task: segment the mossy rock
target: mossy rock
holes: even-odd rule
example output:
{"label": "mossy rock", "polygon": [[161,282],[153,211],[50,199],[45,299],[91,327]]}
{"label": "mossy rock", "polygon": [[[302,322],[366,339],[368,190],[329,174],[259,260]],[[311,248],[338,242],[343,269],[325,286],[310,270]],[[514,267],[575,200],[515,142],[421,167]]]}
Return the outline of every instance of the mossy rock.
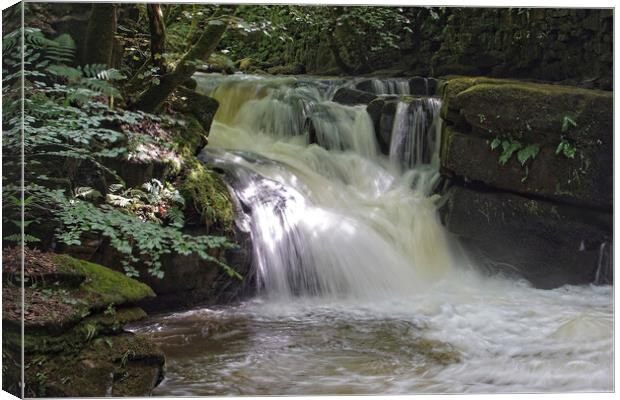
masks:
{"label": "mossy rock", "polygon": [[212,53],[209,57],[205,68],[201,68],[207,72],[217,72],[229,74],[233,74],[235,71],[235,65],[232,60],[224,54],[218,53]]}
{"label": "mossy rock", "polygon": [[[180,87],[176,90],[181,97],[181,101],[175,102],[175,108],[186,114],[186,119],[189,123],[188,127],[179,133],[180,139],[189,141],[188,145],[194,145],[192,154],[194,154],[196,149],[203,148],[207,141],[201,138],[208,136],[212,121],[219,107],[219,102],[215,99],[199,92],[184,87]],[[197,121],[202,128],[202,131],[194,128],[191,124]]]}
{"label": "mossy rock", "polygon": [[86,279],[79,288],[90,295],[88,299],[90,309],[101,309],[106,307],[110,304],[120,305],[127,304],[134,304],[146,298],[155,296],[153,290],[147,285],[129,277],[121,273],[97,264],[74,258],[67,255],[55,255],[54,260],[58,265],[59,271],[77,273],[84,275]]}
{"label": "mossy rock", "polygon": [[[459,93],[451,101],[451,107],[458,109],[470,126],[478,133],[492,137],[500,135],[508,135],[531,142],[557,144],[562,135],[583,145],[595,143],[597,140],[606,145],[611,145],[613,126],[613,93],[563,86],[526,83],[506,83],[502,84],[482,83],[473,86]],[[565,117],[569,118],[577,124],[563,131],[562,127]]]}
{"label": "mossy rock", "polygon": [[190,216],[192,212],[198,215],[201,222],[208,228],[209,232],[217,232],[221,234],[233,233],[234,227],[234,206],[227,187],[220,175],[213,171],[206,168],[202,163],[195,159],[187,163],[182,183],[179,189],[181,193],[186,200],[186,208],[189,208]]}
{"label": "mossy rock", "polygon": [[71,354],[49,355],[26,355],[26,397],[93,397],[116,396],[149,396],[154,388],[162,379],[165,360],[163,353],[155,344],[146,338],[129,333],[123,333],[119,335],[103,337],[94,340],[86,346]]}
{"label": "mossy rock", "polygon": [[[24,321],[26,329],[39,329],[46,332],[63,332],[80,322],[85,316],[113,305],[133,304],[155,295],[150,287],[111,269],[65,255],[52,255],[52,259],[56,267],[56,271],[39,275],[35,285],[26,287],[24,293],[25,298]],[[19,327],[21,323],[21,289],[9,284],[3,288],[3,322],[10,327]],[[74,284],[79,279],[80,284],[77,288]],[[63,281],[66,277],[70,277],[67,281]]]}
{"label": "mossy rock", "polygon": [[[82,347],[98,337],[120,333],[126,324],[138,321],[146,317],[146,313],[140,307],[127,307],[112,310],[114,312],[103,312],[88,316],[78,315],[79,321],[75,325],[68,327],[65,323],[63,331],[46,329],[39,326],[26,325],[24,330],[23,343],[23,349],[26,354],[71,353]],[[17,351],[22,347],[22,336],[19,330],[9,326],[3,333],[3,344]]]}
{"label": "mossy rock", "polygon": [[254,68],[254,62],[252,58],[248,57],[247,57],[237,61],[235,64],[237,68],[241,71],[248,72],[253,66]]}
{"label": "mossy rock", "polygon": [[[612,175],[613,155],[612,144],[613,122],[613,95],[608,92],[563,86],[495,79],[462,77],[447,80],[443,87],[443,103],[441,115],[445,122],[442,137],[441,162],[443,173],[461,179],[481,182],[493,188],[540,196],[550,199],[609,210],[612,203]],[[489,145],[495,140],[501,142],[517,142],[521,147],[534,146],[538,148],[535,156],[523,165],[517,161],[517,151],[503,166],[499,161],[501,149],[492,150]],[[562,142],[569,143],[575,150],[574,156],[566,156],[557,150]]]}

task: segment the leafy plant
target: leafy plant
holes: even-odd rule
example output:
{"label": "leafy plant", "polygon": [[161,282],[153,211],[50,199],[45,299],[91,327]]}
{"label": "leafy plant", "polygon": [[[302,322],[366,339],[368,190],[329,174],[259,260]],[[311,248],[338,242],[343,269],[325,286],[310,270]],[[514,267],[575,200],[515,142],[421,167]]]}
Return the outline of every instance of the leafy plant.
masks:
{"label": "leafy plant", "polygon": [[490,145],[491,150],[495,150],[501,146],[501,152],[498,161],[500,165],[505,165],[516,151],[518,161],[523,169],[525,173],[521,181],[524,182],[529,175],[529,168],[527,164],[528,160],[534,160],[540,151],[540,144],[530,144],[524,147],[522,143],[510,137],[506,138],[495,137],[491,142]]}
{"label": "leafy plant", "polygon": [[573,159],[576,155],[577,149],[566,137],[565,135],[571,128],[577,127],[577,123],[572,119],[568,116],[564,116],[562,122],[561,131],[562,133],[561,140],[556,149],[555,155],[563,154],[567,158]]}
{"label": "leafy plant", "polygon": [[578,126],[577,125],[577,124],[573,119],[568,116],[564,116],[562,122],[561,131],[562,133],[566,133],[570,128]]}
{"label": "leafy plant", "polygon": [[122,184],[114,184],[109,187],[109,192],[106,196],[106,202],[116,207],[123,209],[136,216],[143,221],[150,221],[161,223],[165,220],[170,221],[171,225],[179,228],[183,226],[184,218],[182,210],[185,205],[185,201],[176,188],[166,181],[163,185],[158,179],[154,179],[142,185],[143,190],[135,188],[126,189]]}
{"label": "leafy plant", "polygon": [[520,162],[522,166],[530,159],[534,159],[536,157],[540,150],[540,145],[538,144],[532,144],[525,147],[518,151],[517,156],[518,161]]}
{"label": "leafy plant", "polygon": [[504,166],[511,157],[515,151],[519,150],[522,146],[521,142],[511,139],[502,141],[501,145],[502,147],[502,151],[499,157],[499,163]]}
{"label": "leafy plant", "polygon": [[[19,31],[9,33],[3,42],[3,197],[3,220],[6,224],[5,239],[21,241],[21,212],[25,215],[26,242],[43,239],[30,230],[40,221],[56,227],[56,240],[68,245],[78,245],[85,232],[95,232],[108,239],[110,243],[123,257],[121,261],[128,275],[137,276],[136,263],[146,265],[150,274],[162,278],[161,256],[172,252],[188,255],[193,253],[222,267],[230,276],[241,277],[219,258],[208,253],[213,249],[233,247],[222,237],[187,235],[181,232],[183,199],[171,185],[152,181],[139,190],[138,200],[124,196],[122,180],[106,160],[136,157],[143,160],[143,154],[162,159],[161,154],[173,153],[169,138],[162,136],[157,124],[169,120],[145,113],[110,109],[106,96],[120,96],[113,83],[122,77],[117,72],[98,65],[75,67],[69,66],[75,51],[74,42],[64,35],[52,40],[47,38],[37,29],[25,28],[24,71],[20,71],[22,52]],[[108,189],[100,186],[97,190],[82,184],[84,171],[91,177],[105,177],[117,182],[117,191],[110,194],[123,197],[131,204],[139,203],[142,213],[120,206],[120,197],[105,203],[100,192]],[[21,93],[22,85],[28,96],[23,99],[23,116]]]}
{"label": "leafy plant", "polygon": [[161,268],[161,256],[174,252],[183,255],[197,254],[203,260],[212,262],[221,267],[232,277],[241,278],[241,276],[218,257],[209,254],[209,249],[221,248],[225,249],[235,247],[225,237],[213,236],[193,236],[182,233],[178,228],[163,226],[153,221],[142,221],[135,216],[107,204],[97,206],[89,202],[76,199],[67,199],[63,193],[53,192],[47,195],[53,197],[53,202],[59,206],[56,215],[62,224],[57,233],[57,238],[64,243],[71,245],[79,245],[82,234],[93,231],[98,232],[104,237],[108,239],[110,243],[121,255],[121,262],[128,276],[139,276],[138,272],[133,265],[141,263],[147,266],[149,274],[161,278],[165,275]]}
{"label": "leafy plant", "polygon": [[566,158],[570,158],[572,159],[576,156],[577,148],[569,142],[566,138],[562,138],[556,149],[555,154],[557,155],[561,154],[565,156]]}

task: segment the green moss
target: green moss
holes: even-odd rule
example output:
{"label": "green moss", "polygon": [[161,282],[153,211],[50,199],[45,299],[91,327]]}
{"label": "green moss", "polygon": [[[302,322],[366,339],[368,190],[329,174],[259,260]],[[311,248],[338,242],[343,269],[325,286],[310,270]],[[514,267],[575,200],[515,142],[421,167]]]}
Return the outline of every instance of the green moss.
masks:
{"label": "green moss", "polygon": [[[55,353],[71,353],[79,349],[85,344],[100,336],[121,332],[124,325],[146,318],[146,314],[141,308],[135,307],[118,309],[113,315],[100,313],[86,317],[78,323],[61,333],[53,333],[40,329],[26,327],[23,339],[23,347],[26,354]],[[3,338],[3,344],[15,350],[20,350],[22,343],[21,331],[14,329],[4,331]]]}
{"label": "green moss", "polygon": [[101,337],[92,341],[73,352],[54,355],[46,355],[26,356],[26,386],[27,396],[73,397],[110,396],[149,396],[155,384],[161,380],[163,372],[164,356],[160,349],[147,339],[127,332],[118,335]]}
{"label": "green moss", "polygon": [[188,206],[193,207],[207,227],[211,228],[213,227],[218,228],[226,233],[232,233],[234,225],[234,211],[233,204],[226,186],[221,177],[216,173],[207,169],[207,168],[195,159],[187,163],[186,168],[186,173],[180,191],[186,200]]}
{"label": "green moss", "polygon": [[93,295],[92,300],[91,308],[100,308],[112,304],[120,305],[126,303],[134,303],[146,298],[155,297],[155,294],[151,288],[145,284],[128,277],[121,273],[99,265],[82,260],[76,259],[67,255],[54,255],[54,262],[57,263],[59,270],[63,272],[77,272],[86,276],[86,280],[81,284],[80,289]]}

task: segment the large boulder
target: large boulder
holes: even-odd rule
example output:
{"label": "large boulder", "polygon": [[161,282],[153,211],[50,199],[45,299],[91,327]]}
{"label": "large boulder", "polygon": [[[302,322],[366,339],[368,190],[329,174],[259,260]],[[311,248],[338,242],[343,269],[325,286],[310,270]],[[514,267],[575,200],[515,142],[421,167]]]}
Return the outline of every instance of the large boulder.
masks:
{"label": "large boulder", "polygon": [[491,266],[493,270],[525,277],[539,287],[546,288],[569,284],[610,282],[609,253],[612,246],[613,158],[612,143],[613,93],[562,86],[489,78],[456,77],[445,80],[439,90],[443,97],[441,116],[443,120],[441,152],[441,174],[453,185],[446,194],[446,202],[440,210],[445,227],[460,238],[465,247],[481,265]]}
{"label": "large boulder", "polygon": [[[239,211],[220,174],[206,167],[195,159],[188,160],[179,178],[179,190],[185,201],[185,222],[183,233],[195,236],[224,236],[232,247],[213,248],[207,250],[208,255],[222,260],[244,279],[231,276],[216,262],[206,260],[198,254],[185,255],[174,253],[163,255],[160,261],[163,277],[156,277],[148,272],[149,266],[138,263],[133,265],[140,274],[137,279],[149,285],[158,297],[143,300],[139,305],[149,311],[170,310],[184,308],[200,304],[221,304],[236,300],[253,289],[250,271],[252,263],[252,247],[250,233],[238,227],[235,221],[235,217]],[[100,264],[116,268],[117,261],[122,255],[106,240],[100,240],[92,253],[83,252],[79,255]]]}
{"label": "large boulder", "polygon": [[594,211],[537,199],[533,199],[506,192],[492,192],[456,185],[450,188],[445,195],[445,202],[440,209],[440,216],[447,229],[456,235],[479,263],[495,272],[524,277],[539,288],[552,288],[567,284],[581,284],[593,282],[599,269],[605,261],[602,257],[602,251],[612,240],[612,219],[609,213]]}
{"label": "large boulder", "polygon": [[[593,207],[611,209],[612,199],[612,176],[613,154],[612,146],[613,120],[613,96],[611,92],[588,90],[571,87],[482,78],[459,78],[449,80],[443,87],[442,116],[445,122],[442,151],[442,169],[446,174],[464,179],[482,182],[493,187]],[[538,152],[523,165],[517,161],[517,152],[503,165],[499,161],[502,145],[493,151],[490,146],[495,140],[497,144],[504,142],[516,143],[521,149],[531,146],[538,147]],[[556,151],[563,143],[574,150],[574,154]]]}
{"label": "large boulder", "polygon": [[344,87],[338,89],[334,95],[332,100],[341,104],[348,105],[368,104],[377,98],[377,96],[368,92],[363,91]]}
{"label": "large boulder", "polygon": [[499,160],[502,151],[501,145],[493,151],[490,147],[490,140],[473,135],[462,133],[449,126],[444,126],[442,134],[441,165],[443,175],[469,181],[478,181],[494,188],[547,198],[568,203],[604,209],[611,209],[613,194],[610,189],[613,183],[612,167],[613,163],[611,149],[600,145],[584,146],[574,158],[569,158],[561,154],[556,154],[557,145],[541,145],[535,158],[527,161],[527,170],[517,159],[517,151],[503,166]]}
{"label": "large boulder", "polygon": [[25,393],[27,397],[51,396],[55,397],[148,396],[163,377],[164,355],[158,347],[148,339],[123,330],[124,325],[146,317],[146,313],[135,305],[141,301],[155,296],[151,288],[108,268],[64,255],[45,253],[25,248],[24,288],[23,295],[26,302],[21,303],[21,251],[17,248],[3,250],[3,388],[18,396],[21,366],[20,355],[24,351]]}
{"label": "large boulder", "polygon": [[425,95],[430,96],[435,95],[438,85],[438,81],[434,78],[429,78],[418,76],[409,79],[410,95]]}

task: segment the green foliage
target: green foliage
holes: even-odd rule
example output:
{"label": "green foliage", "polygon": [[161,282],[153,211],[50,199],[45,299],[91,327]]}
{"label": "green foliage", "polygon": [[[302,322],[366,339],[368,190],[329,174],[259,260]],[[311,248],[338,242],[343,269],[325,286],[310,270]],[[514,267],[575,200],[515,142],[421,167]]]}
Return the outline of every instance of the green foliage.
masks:
{"label": "green foliage", "polygon": [[[150,274],[162,278],[161,256],[172,252],[186,255],[196,253],[203,259],[221,266],[231,276],[240,276],[217,257],[210,255],[211,249],[227,248],[233,246],[221,237],[185,235],[181,230],[184,200],[172,186],[153,180],[140,189],[125,189],[121,179],[106,160],[138,157],[146,149],[158,148],[172,150],[173,144],[165,137],[145,134],[145,127],[151,128],[165,119],[144,113],[109,109],[105,96],[119,96],[119,92],[112,84],[123,77],[117,72],[100,65],[70,67],[75,45],[68,35],[49,40],[37,29],[25,28],[25,39],[23,80],[19,67],[22,55],[19,32],[9,33],[3,42],[3,197],[3,221],[12,228],[5,232],[5,239],[20,241],[21,213],[25,215],[26,242],[42,239],[28,229],[39,226],[39,221],[56,226],[56,240],[67,245],[80,245],[83,233],[95,232],[105,237],[122,256],[121,262],[129,275],[137,276],[136,263],[146,265]],[[79,183],[84,173],[92,177],[103,176],[118,182],[109,197],[92,188]],[[21,83],[27,95],[23,100],[24,115],[21,112]],[[24,185],[20,185],[24,166]]]}
{"label": "green foliage", "polygon": [[577,125],[577,124],[573,119],[568,116],[564,116],[562,122],[561,131],[562,133],[566,133],[570,128],[578,126]]}
{"label": "green foliage", "polygon": [[563,155],[567,158],[571,158],[572,160],[575,156],[577,151],[577,148],[566,139],[562,137],[562,139],[558,145],[555,152],[556,155],[562,154]]}
{"label": "green foliage", "polygon": [[534,159],[537,155],[538,154],[540,149],[540,145],[538,144],[531,144],[521,149],[517,154],[517,158],[519,162],[520,162],[522,166],[530,159]]}
{"label": "green foliage", "polygon": [[529,174],[529,168],[527,164],[528,160],[534,160],[540,151],[540,145],[535,143],[534,144],[530,144],[524,147],[522,143],[510,137],[505,138],[495,137],[490,143],[491,150],[498,149],[501,145],[501,152],[498,161],[501,166],[506,164],[516,152],[518,161],[524,171],[524,175],[520,182],[525,182]]}
{"label": "green foliage", "polygon": [[124,210],[130,214],[137,216],[140,220],[161,223],[165,220],[169,221],[172,226],[179,228],[183,227],[184,221],[182,210],[185,205],[185,200],[180,194],[170,183],[166,182],[163,185],[158,179],[152,179],[151,181],[143,184],[142,189],[138,188],[130,188],[126,189],[122,184],[114,184],[109,187],[109,192],[106,196],[107,203]]}
{"label": "green foliage", "polygon": [[306,53],[315,49],[319,43],[335,43],[335,50],[349,63],[355,65],[364,65],[370,62],[373,55],[388,50],[398,50],[401,37],[405,34],[411,32],[411,23],[403,8],[367,6],[344,7],[322,6],[309,6],[241,5],[236,8],[235,17],[236,31],[231,32],[222,42],[222,47],[229,51],[233,59],[251,58],[261,63],[277,65],[301,61],[297,51],[303,47]]}
{"label": "green foliage", "polygon": [[556,149],[555,154],[557,155],[561,154],[568,158],[573,159],[577,153],[577,149],[573,143],[568,139],[567,139],[565,135],[571,128],[577,127],[577,123],[572,119],[568,116],[564,116],[562,122],[561,131],[562,133],[561,140]]}
{"label": "green foliage", "polygon": [[234,246],[223,237],[209,236],[193,236],[184,234],[177,228],[163,226],[155,222],[141,220],[133,215],[107,204],[97,205],[77,199],[67,199],[62,193],[51,192],[47,195],[53,197],[51,202],[57,205],[56,217],[62,224],[57,233],[57,237],[61,242],[71,245],[79,245],[81,236],[87,232],[97,232],[109,240],[110,244],[119,252],[124,270],[128,276],[139,276],[138,272],[133,265],[140,263],[147,266],[149,274],[161,278],[165,275],[161,268],[161,257],[172,252],[183,255],[198,254],[203,260],[212,262],[222,267],[231,276],[239,277],[238,274],[217,257],[211,255],[207,250],[217,248],[230,248]]}
{"label": "green foliage", "polygon": [[504,166],[512,156],[515,151],[521,149],[522,145],[520,142],[513,139],[508,139],[501,142],[502,151],[499,157],[499,163]]}

